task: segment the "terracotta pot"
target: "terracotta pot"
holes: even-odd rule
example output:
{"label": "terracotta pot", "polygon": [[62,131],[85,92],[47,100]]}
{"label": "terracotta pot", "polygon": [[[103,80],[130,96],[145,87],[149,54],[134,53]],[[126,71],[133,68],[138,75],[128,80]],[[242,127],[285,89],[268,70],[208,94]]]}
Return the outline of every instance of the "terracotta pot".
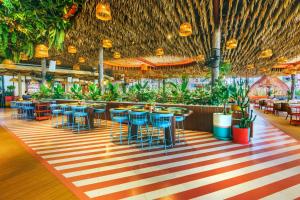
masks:
{"label": "terracotta pot", "polygon": [[249,144],[249,138],[250,128],[239,128],[239,126],[238,125],[234,125],[232,128],[232,135],[233,141],[234,143],[243,144]]}

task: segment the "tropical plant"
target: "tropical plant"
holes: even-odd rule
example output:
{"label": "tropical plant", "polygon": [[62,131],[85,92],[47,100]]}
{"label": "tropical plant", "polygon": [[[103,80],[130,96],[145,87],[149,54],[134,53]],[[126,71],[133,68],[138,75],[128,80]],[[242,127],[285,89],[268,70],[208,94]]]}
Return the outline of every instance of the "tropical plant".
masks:
{"label": "tropical plant", "polygon": [[7,85],[7,90],[5,92],[5,96],[14,96],[14,94],[15,86],[13,85],[9,85],[8,87]]}
{"label": "tropical plant", "polygon": [[53,96],[54,99],[61,99],[65,98],[65,91],[61,84],[59,83],[55,83],[57,84],[53,84],[52,88]]}
{"label": "tropical plant", "polygon": [[33,100],[34,99],[39,99],[37,100],[50,98],[52,97],[52,93],[50,88],[43,84],[40,86],[40,90],[32,95]]}
{"label": "tropical plant", "polygon": [[72,5],[84,2],[81,0],[62,0],[60,1],[54,0],[36,1],[26,0],[1,0],[0,7],[0,58],[8,58],[14,60],[15,62],[19,61],[21,51],[30,57],[28,58],[33,58],[34,46],[39,43],[48,43],[49,47],[53,47],[58,50],[62,50],[65,36],[65,32],[71,25],[71,21],[62,17],[68,12],[69,7]]}
{"label": "tropical plant", "polygon": [[73,84],[71,88],[70,89],[72,93],[72,98],[81,100],[83,99],[82,88],[79,84]]}
{"label": "tropical plant", "polygon": [[103,99],[107,101],[115,101],[119,99],[120,98],[119,89],[119,84],[115,83],[117,84],[108,83],[107,88],[106,86],[105,92],[103,96]]}
{"label": "tropical plant", "polygon": [[181,80],[181,84],[176,83],[172,82],[168,82],[168,84],[173,88],[171,89],[173,96],[173,101],[176,103],[187,103],[188,100],[189,102],[190,96],[190,92],[188,88],[189,80],[190,79],[186,76],[183,76]]}
{"label": "tropical plant", "polygon": [[100,90],[97,84],[93,83],[94,84],[90,84],[88,87],[89,91],[88,96],[89,99],[94,100],[99,100],[101,96],[100,94]]}
{"label": "tropical plant", "polygon": [[139,82],[132,87],[134,87],[133,90],[135,94],[136,99],[141,102],[146,102],[153,101],[155,99],[154,90],[151,90],[149,86],[149,82],[147,81],[144,83]]}
{"label": "tropical plant", "polygon": [[250,100],[248,96],[249,90],[250,92],[250,88],[246,83],[246,82],[240,79],[239,81],[234,81],[233,85],[231,85],[230,89],[232,93],[232,95],[231,95],[235,100],[237,103],[237,104],[241,109],[241,117],[239,125],[239,128],[248,128],[250,127],[252,122],[256,119],[256,115],[253,115],[253,110],[250,110],[250,114],[248,111],[250,107]]}

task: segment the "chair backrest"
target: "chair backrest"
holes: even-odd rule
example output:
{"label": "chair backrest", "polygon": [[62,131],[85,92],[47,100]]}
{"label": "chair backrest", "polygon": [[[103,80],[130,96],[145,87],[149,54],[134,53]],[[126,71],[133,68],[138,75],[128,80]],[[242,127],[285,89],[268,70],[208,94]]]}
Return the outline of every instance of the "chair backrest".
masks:
{"label": "chair backrest", "polygon": [[17,108],[17,102],[15,101],[11,101],[10,103],[10,107],[13,108]]}
{"label": "chair backrest", "polygon": [[118,109],[112,108],[109,110],[110,112],[111,119],[112,118],[116,116],[128,116],[128,110],[124,109]]}
{"label": "chair backrest", "polygon": [[50,104],[50,109],[51,111],[55,110],[59,108],[59,105],[57,104]]}
{"label": "chair backrest", "polygon": [[33,103],[31,102],[22,102],[21,106],[22,104],[22,107],[29,107],[33,105]]}
{"label": "chair backrest", "polygon": [[72,109],[73,112],[86,112],[87,106],[73,106]]}
{"label": "chair backrest", "polygon": [[61,108],[63,112],[68,111],[72,110],[70,109],[72,108],[68,105],[61,104],[60,107]]}
{"label": "chair backrest", "polygon": [[128,114],[130,123],[131,122],[137,120],[139,120],[147,122],[148,120],[148,112],[138,111],[129,111]]}
{"label": "chair backrest", "polygon": [[150,116],[150,120],[152,124],[168,123],[169,127],[171,125],[172,117],[175,115],[172,113],[151,113]]}

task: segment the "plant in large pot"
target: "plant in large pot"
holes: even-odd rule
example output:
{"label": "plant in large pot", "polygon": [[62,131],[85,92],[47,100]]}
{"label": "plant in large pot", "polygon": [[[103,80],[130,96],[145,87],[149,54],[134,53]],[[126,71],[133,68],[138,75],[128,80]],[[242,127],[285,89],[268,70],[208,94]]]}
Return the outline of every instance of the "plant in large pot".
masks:
{"label": "plant in large pot", "polygon": [[255,121],[256,117],[257,116],[253,114],[253,110],[250,110],[250,112],[248,112],[250,104],[250,100],[248,96],[249,90],[249,88],[244,81],[240,80],[241,81],[237,81],[236,85],[238,88],[236,89],[237,93],[237,99],[235,99],[237,103],[241,110],[240,111],[240,115],[238,118],[239,122],[238,124],[233,126],[232,131],[233,142],[241,144],[248,144],[250,140],[250,130],[251,124]]}
{"label": "plant in large pot", "polygon": [[48,99],[52,97],[52,93],[50,88],[43,84],[40,87],[39,91],[33,94],[32,93],[32,98],[38,100],[44,99]]}
{"label": "plant in large pot", "polygon": [[215,138],[222,140],[231,140],[231,132],[232,120],[232,116],[231,114],[227,112],[227,104],[230,97],[230,90],[229,90],[227,85],[222,82],[222,80],[218,80],[215,84],[212,89],[212,91],[216,96],[217,94],[217,101],[223,105],[223,112],[221,113],[214,113],[213,116],[213,134]]}
{"label": "plant in large pot", "polygon": [[8,87],[7,85],[7,90],[5,92],[5,101],[7,105],[10,105],[10,102],[13,101],[14,97],[14,93],[15,87],[14,85],[9,85]]}
{"label": "plant in large pot", "polygon": [[79,84],[73,84],[71,88],[70,89],[72,94],[72,98],[76,99],[81,100],[83,99],[82,88]]}

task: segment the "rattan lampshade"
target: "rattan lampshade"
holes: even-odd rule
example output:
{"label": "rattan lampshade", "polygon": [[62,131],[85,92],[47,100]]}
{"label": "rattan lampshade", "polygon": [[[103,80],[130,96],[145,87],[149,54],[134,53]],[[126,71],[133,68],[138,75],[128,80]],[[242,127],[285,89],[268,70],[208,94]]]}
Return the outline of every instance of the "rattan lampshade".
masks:
{"label": "rattan lampshade", "polygon": [[46,45],[42,44],[38,44],[35,48],[35,57],[38,58],[45,58],[49,57],[48,51],[48,47]]}
{"label": "rattan lampshade", "polygon": [[103,39],[102,42],[103,47],[106,48],[112,48],[112,41],[109,39]]}
{"label": "rattan lampshade", "polygon": [[261,51],[259,58],[268,58],[272,56],[273,54],[272,50],[271,49],[268,49]]}
{"label": "rattan lampshade", "polygon": [[73,66],[73,70],[80,70],[80,65],[78,64],[74,64]]}
{"label": "rattan lampshade", "polygon": [[164,51],[163,48],[158,48],[158,50],[157,48],[155,52],[156,56],[163,56],[164,55]]}
{"label": "rattan lampshade", "polygon": [[75,46],[71,45],[69,46],[68,47],[68,53],[73,54],[77,53],[77,50]]}
{"label": "rattan lampshade", "polygon": [[61,60],[56,60],[56,65],[61,65],[62,64]]}
{"label": "rattan lampshade", "polygon": [[78,62],[81,63],[85,63],[86,61],[86,59],[85,58],[81,56],[81,57],[78,58]]}
{"label": "rattan lampshade", "polygon": [[21,52],[20,55],[20,60],[25,61],[29,60],[29,59],[28,55],[23,52]]}
{"label": "rattan lampshade", "polygon": [[113,58],[117,59],[121,58],[121,54],[118,52],[114,52],[113,57]]}
{"label": "rattan lampshade", "polygon": [[237,40],[233,38],[233,39],[228,40],[226,43],[226,49],[232,49],[236,48],[238,44]]}
{"label": "rattan lampshade", "polygon": [[109,3],[98,3],[96,7],[96,18],[101,20],[104,21],[108,21],[112,19],[110,6]]}
{"label": "rattan lampshade", "polygon": [[192,27],[190,23],[186,22],[182,24],[181,23],[179,31],[179,35],[185,37],[190,36],[192,33]]}

